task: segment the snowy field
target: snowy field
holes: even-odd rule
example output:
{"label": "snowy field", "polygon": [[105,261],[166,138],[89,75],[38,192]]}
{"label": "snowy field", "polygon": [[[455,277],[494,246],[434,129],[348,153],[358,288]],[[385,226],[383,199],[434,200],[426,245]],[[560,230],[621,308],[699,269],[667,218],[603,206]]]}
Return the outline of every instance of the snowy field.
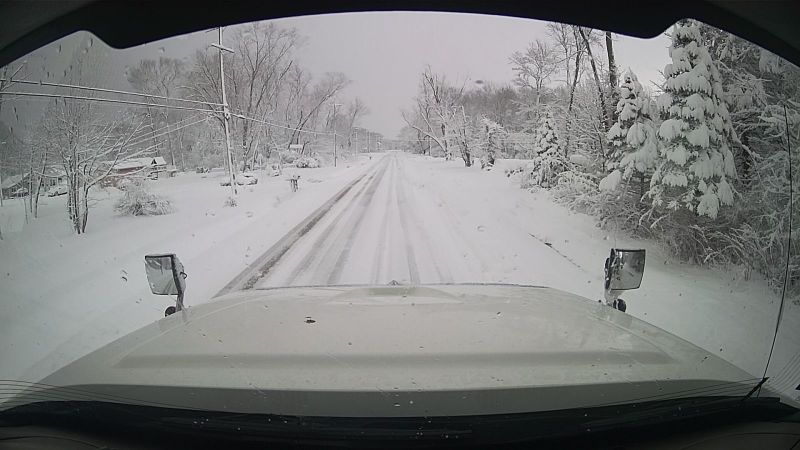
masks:
{"label": "snowy field", "polygon": [[[629,313],[673,333],[728,360],[760,378],[774,330],[779,297],[756,275],[744,282],[735,272],[679,264],[655,247],[596,227],[592,217],[572,213],[553,202],[545,191],[531,194],[503,174],[503,161],[490,173],[458,162],[390,152],[383,157],[365,158],[346,167],[301,170],[301,191],[293,194],[284,178],[262,177],[257,185],[243,188],[238,208],[221,207],[228,192],[215,181],[193,174],[152,182],[153,191],[169,196],[178,210],[167,216],[136,218],[115,216],[112,209],[115,193],[98,193],[86,236],[73,236],[66,221],[63,197],[43,199],[40,218],[24,226],[24,214],[19,202],[8,202],[0,215],[6,239],[0,243],[0,272],[4,276],[0,314],[15,319],[0,334],[0,377],[35,381],[77,357],[162,316],[169,299],[149,294],[143,268],[144,253],[175,251],[187,267],[187,304],[203,303],[294,226],[350,181],[357,180],[353,187],[259,282],[258,287],[293,285],[351,284],[487,282],[546,285],[576,293],[594,301],[602,297],[602,266],[611,246],[648,249],[647,265],[641,289],[624,294]],[[800,364],[800,308],[788,302],[770,373],[776,386],[796,401]]]}

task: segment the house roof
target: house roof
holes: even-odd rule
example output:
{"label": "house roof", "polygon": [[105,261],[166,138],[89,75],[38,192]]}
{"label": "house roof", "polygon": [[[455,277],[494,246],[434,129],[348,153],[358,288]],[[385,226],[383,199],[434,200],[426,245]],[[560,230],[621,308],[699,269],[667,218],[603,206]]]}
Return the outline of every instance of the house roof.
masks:
{"label": "house roof", "polygon": [[61,167],[53,166],[47,166],[43,172],[44,177],[58,177],[65,176],[66,172]]}
{"label": "house roof", "polygon": [[119,170],[134,169],[138,169],[150,166],[163,165],[167,165],[165,158],[158,156],[156,157],[151,157],[131,158],[119,161],[114,165],[114,169]]}
{"label": "house roof", "polygon": [[20,174],[16,175],[15,175],[4,177],[2,181],[2,189],[7,189],[13,187],[21,181],[22,181],[24,175]]}

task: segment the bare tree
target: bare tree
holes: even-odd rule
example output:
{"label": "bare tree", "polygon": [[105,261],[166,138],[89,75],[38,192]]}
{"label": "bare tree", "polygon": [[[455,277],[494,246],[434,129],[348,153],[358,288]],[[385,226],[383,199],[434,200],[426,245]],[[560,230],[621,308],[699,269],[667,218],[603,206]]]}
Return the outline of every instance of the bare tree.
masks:
{"label": "bare tree", "polygon": [[[350,83],[349,79],[342,73],[327,73],[314,85],[310,86],[310,77],[297,70],[291,77],[287,108],[287,117],[291,126],[289,132],[289,143],[299,143],[303,131],[307,129],[313,129],[324,106]],[[303,145],[307,144],[309,139]]]}
{"label": "bare tree", "polygon": [[[290,69],[295,65],[293,52],[303,44],[303,39],[294,28],[286,29],[272,23],[254,22],[237,28],[233,36],[235,51],[231,68],[231,84],[232,88],[231,109],[247,117],[264,120],[277,110],[279,95]],[[259,134],[257,131],[264,130],[264,126],[248,120],[237,120],[235,130],[241,144],[241,156],[246,166],[254,150],[254,146]]]}
{"label": "bare tree", "polygon": [[[157,61],[148,59],[142,60],[126,74],[130,85],[136,90],[143,93],[164,96],[171,96],[178,91],[185,78],[185,69],[183,61],[173,58],[161,57]],[[172,110],[165,108],[146,108],[145,113],[145,122],[149,128],[153,146],[157,148],[162,155],[170,158],[172,165],[178,165],[175,155],[176,147],[182,156],[182,150],[179,145],[183,133],[182,129],[176,129],[176,133],[170,132],[173,127],[187,115],[184,111]],[[162,140],[166,141],[166,149],[162,143]],[[167,133],[161,133],[165,128]]]}
{"label": "bare tree", "polygon": [[535,96],[535,109],[538,110],[541,100],[542,92],[548,82],[558,69],[559,60],[553,48],[546,42],[538,39],[530,44],[524,53],[516,52],[511,56],[510,60],[515,76],[514,83],[521,88],[526,88],[532,90]]}
{"label": "bare tree", "polygon": [[131,125],[129,116],[125,120],[109,111],[105,111],[90,102],[63,98],[52,101],[45,114],[43,143],[48,147],[44,150],[54,155],[66,175],[68,190],[67,204],[69,219],[76,233],[81,234],[85,232],[90,207],[89,198],[89,190],[111,174],[115,165],[123,155],[123,151],[141,128],[141,122]]}
{"label": "bare tree", "polygon": [[573,77],[569,92],[569,99],[568,106],[566,111],[565,124],[564,154],[567,156],[570,150],[572,112],[574,104],[575,92],[581,73],[581,60],[585,47],[581,42],[578,31],[579,27],[575,26],[571,26],[572,33],[574,40],[573,44],[575,49],[574,54],[575,59]]}
{"label": "bare tree", "polygon": [[[404,119],[408,125],[422,133],[437,144],[443,151],[446,159],[452,159],[452,153],[448,142],[453,136],[453,128],[459,109],[459,103],[464,92],[464,86],[457,88],[449,85],[444,76],[433,73],[428,65],[421,75],[420,88],[416,100],[415,110],[412,114],[403,114]],[[470,159],[467,155],[464,159],[465,164],[470,165]]]}
{"label": "bare tree", "polygon": [[572,60],[575,56],[576,50],[574,39],[574,35],[570,25],[559,23],[547,23],[547,34],[561,51],[562,55],[559,59],[559,63],[563,64],[564,71],[564,82],[568,84],[572,78]]}
{"label": "bare tree", "polygon": [[[19,65],[16,69],[12,69],[9,65],[3,67],[2,72],[2,77],[0,80],[0,93],[8,89],[12,84],[14,79],[24,67],[25,63]],[[4,168],[2,163],[5,161],[7,152],[11,145],[10,136],[13,134],[9,132],[8,138],[4,138],[0,144],[0,148],[3,148],[2,153],[0,153],[0,185],[2,185],[2,171]],[[2,111],[4,96],[0,94],[0,114]],[[0,191],[0,206],[3,206],[3,196],[1,188]],[[2,233],[0,230],[0,239],[2,239]]]}
{"label": "bare tree", "polygon": [[601,125],[606,131],[611,128],[612,124],[611,118],[608,112],[606,94],[599,75],[596,62],[592,50],[592,46],[598,43],[594,38],[595,35],[592,34],[593,29],[586,29],[582,27],[576,27],[581,37],[586,50],[592,71],[598,95],[598,99],[601,106],[601,118],[600,116]]}
{"label": "bare tree", "polygon": [[345,133],[347,137],[347,144],[348,148],[351,148],[353,144],[352,140],[354,134],[354,130],[359,119],[370,112],[369,110],[360,98],[356,98],[347,105],[345,115],[346,113],[346,128]]}

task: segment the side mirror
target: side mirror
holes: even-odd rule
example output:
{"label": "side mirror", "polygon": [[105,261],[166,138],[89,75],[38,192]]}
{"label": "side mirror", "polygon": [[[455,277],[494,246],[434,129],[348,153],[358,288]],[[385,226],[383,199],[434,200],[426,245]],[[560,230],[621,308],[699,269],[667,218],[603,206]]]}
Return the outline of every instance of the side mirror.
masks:
{"label": "side mirror", "polygon": [[177,295],[176,306],[168,308],[165,315],[169,315],[175,311],[179,311],[183,309],[183,299],[186,287],[185,278],[187,277],[182,264],[175,254],[155,254],[145,256],[145,268],[148,281],[152,293],[158,295]]}
{"label": "side mirror", "polygon": [[611,249],[610,257],[606,259],[605,268],[605,288],[606,292],[636,289],[640,287],[644,270],[646,253],[644,249],[629,250],[621,249]]}

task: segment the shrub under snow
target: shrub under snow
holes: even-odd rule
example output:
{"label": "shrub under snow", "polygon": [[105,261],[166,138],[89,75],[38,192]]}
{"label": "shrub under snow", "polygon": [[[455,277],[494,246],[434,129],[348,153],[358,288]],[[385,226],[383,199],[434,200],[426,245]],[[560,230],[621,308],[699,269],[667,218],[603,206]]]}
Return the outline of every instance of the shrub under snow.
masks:
{"label": "shrub under snow", "polygon": [[305,157],[298,158],[295,162],[296,168],[318,168],[320,165],[318,160],[312,157],[305,156]]}
{"label": "shrub under snow", "polygon": [[138,216],[149,215],[162,215],[172,213],[174,209],[169,199],[150,192],[146,183],[141,180],[129,180],[119,188],[124,192],[122,197],[118,200],[114,206],[115,211],[122,215]]}

